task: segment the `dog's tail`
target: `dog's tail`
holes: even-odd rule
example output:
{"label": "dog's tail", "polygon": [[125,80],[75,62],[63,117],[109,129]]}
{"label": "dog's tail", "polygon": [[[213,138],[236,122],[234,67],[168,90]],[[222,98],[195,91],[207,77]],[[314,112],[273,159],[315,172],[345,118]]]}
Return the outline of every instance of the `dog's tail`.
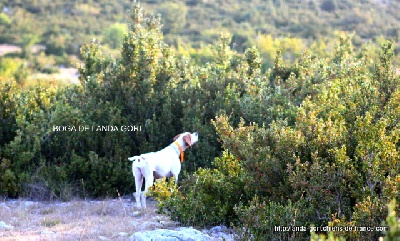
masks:
{"label": "dog's tail", "polygon": [[132,157],[128,157],[128,160],[131,161],[140,161],[141,157],[142,156],[134,156]]}
{"label": "dog's tail", "polygon": [[134,161],[140,162],[141,161],[146,161],[146,158],[145,157],[141,155],[142,156],[137,156],[129,157],[128,160],[133,162]]}

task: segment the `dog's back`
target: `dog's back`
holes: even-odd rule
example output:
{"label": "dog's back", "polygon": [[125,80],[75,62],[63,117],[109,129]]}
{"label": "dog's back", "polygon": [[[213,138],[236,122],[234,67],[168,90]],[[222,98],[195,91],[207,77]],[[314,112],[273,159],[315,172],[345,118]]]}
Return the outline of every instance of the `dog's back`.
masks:
{"label": "dog's back", "polygon": [[181,168],[181,164],[175,150],[170,146],[169,146],[159,151],[140,155],[142,158],[146,160],[146,164],[150,170],[155,174],[154,177],[157,178],[169,177],[175,174],[179,174]]}

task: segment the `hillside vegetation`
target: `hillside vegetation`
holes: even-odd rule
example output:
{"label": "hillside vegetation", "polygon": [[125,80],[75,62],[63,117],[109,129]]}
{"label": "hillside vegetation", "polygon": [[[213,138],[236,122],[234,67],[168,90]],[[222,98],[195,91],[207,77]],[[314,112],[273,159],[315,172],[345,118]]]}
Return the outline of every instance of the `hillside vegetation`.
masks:
{"label": "hillside vegetation", "polygon": [[[8,61],[1,69],[0,84],[0,195],[7,197],[24,197],[34,199],[57,199],[66,200],[76,197],[106,197],[130,194],[134,189],[128,156],[158,150],[169,144],[173,136],[184,131],[199,131],[199,143],[185,153],[182,177],[178,187],[161,182],[151,191],[160,203],[159,209],[184,225],[207,226],[226,224],[236,229],[241,240],[325,240],[323,235],[328,235],[330,240],[376,240],[383,235],[387,241],[400,238],[398,217],[400,197],[400,77],[396,72],[396,41],[382,39],[378,42],[355,45],[357,35],[336,31],[327,43],[307,46],[297,54],[288,54],[278,48],[269,58],[254,45],[242,51],[232,45],[233,34],[221,34],[215,44],[205,48],[194,56],[181,56],[179,48],[167,44],[160,18],[145,14],[140,4],[134,3],[127,18],[129,30],[121,42],[118,55],[110,55],[109,48],[97,40],[89,41],[80,48],[79,84],[61,86],[54,82],[39,82],[30,86],[21,86],[27,76],[21,55],[16,58],[22,62],[10,61],[11,57],[1,58]],[[274,40],[282,45],[301,41],[291,37],[285,40],[262,35],[265,40]],[[290,232],[275,231],[279,227],[305,227],[308,231]],[[370,233],[355,227],[376,227],[390,226],[390,230],[376,229]],[[208,1],[187,1],[188,6],[210,6]],[[342,10],[342,2],[330,1],[335,11]],[[375,6],[387,7],[392,3],[388,2]],[[310,232],[310,227],[321,227],[315,232]]]}
{"label": "hillside vegetation", "polygon": [[[400,13],[400,6],[396,1],[366,0],[362,1],[340,0],[308,0],[304,1],[296,0],[269,0],[265,1],[257,0],[242,1],[234,0],[177,0],[173,1],[159,0],[141,1],[147,12],[162,15],[162,30],[167,43],[176,48],[180,46],[186,50],[181,54],[189,54],[196,55],[195,49],[203,49],[205,44],[215,44],[221,31],[233,34],[230,45],[240,52],[254,45],[258,45],[261,52],[270,50],[270,46],[260,43],[259,39],[266,36],[274,38],[296,38],[300,40],[296,45],[309,45],[317,40],[328,40],[333,37],[335,31],[344,31],[355,34],[351,41],[357,46],[369,41],[376,42],[382,37],[388,39],[399,38]],[[79,55],[79,50],[82,45],[94,38],[98,39],[111,50],[119,48],[123,38],[123,34],[127,32],[127,17],[132,1],[128,0],[109,1],[99,0],[49,1],[5,0],[0,3],[1,12],[0,17],[0,43],[12,43],[24,46],[39,43],[46,46],[46,54],[59,56],[68,55]],[[291,43],[293,50],[305,46],[295,46]],[[394,51],[399,52],[398,43]]]}
{"label": "hillside vegetation", "polygon": [[[370,43],[369,49],[376,48],[386,39],[399,39],[399,4],[391,0],[340,1],[336,0],[310,0],[306,1],[294,0],[270,0],[266,1],[256,0],[247,1],[227,0],[210,1],[206,0],[177,0],[173,1],[157,0],[141,1],[147,13],[161,15],[162,30],[165,42],[175,51],[176,56],[190,56],[193,62],[204,64],[213,58],[209,46],[218,42],[220,32],[232,34],[229,45],[242,54],[246,48],[256,46],[262,58],[262,71],[272,67],[278,49],[282,50],[282,55],[285,61],[292,62],[306,49],[311,49],[322,57],[333,50],[334,40],[341,31],[353,35],[352,42],[354,46],[359,47],[363,44]],[[0,66],[11,70],[0,74],[14,77],[23,86],[31,86],[35,81],[54,79],[62,83],[69,77],[75,83],[76,77],[64,76],[64,68],[79,68],[80,50],[82,45],[95,39],[101,44],[105,55],[119,56],[123,39],[129,28],[128,18],[132,0],[106,1],[81,0],[67,1],[31,1],[21,0],[17,1],[5,0],[0,3],[0,57],[8,51],[1,44],[8,44],[20,46],[20,52],[5,54],[0,61]],[[400,63],[400,44],[394,41],[394,63]],[[10,58],[14,64],[10,66]]]}

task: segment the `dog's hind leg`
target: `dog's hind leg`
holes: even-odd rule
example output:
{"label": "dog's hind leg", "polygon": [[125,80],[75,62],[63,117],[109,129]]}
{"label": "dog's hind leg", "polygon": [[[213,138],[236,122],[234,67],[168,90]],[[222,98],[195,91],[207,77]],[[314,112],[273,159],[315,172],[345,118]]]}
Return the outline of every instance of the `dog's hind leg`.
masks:
{"label": "dog's hind leg", "polygon": [[136,204],[137,208],[141,208],[141,200],[140,202],[141,196],[141,190],[143,182],[143,176],[140,171],[141,170],[134,170],[136,171],[134,175],[135,177],[135,181],[136,191],[135,196]]}

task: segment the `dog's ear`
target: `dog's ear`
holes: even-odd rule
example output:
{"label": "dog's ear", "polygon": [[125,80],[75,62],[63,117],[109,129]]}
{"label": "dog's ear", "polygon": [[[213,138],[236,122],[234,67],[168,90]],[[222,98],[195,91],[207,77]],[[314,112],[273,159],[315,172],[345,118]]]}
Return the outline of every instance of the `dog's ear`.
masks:
{"label": "dog's ear", "polygon": [[191,142],[191,138],[190,134],[188,134],[184,136],[183,139],[184,143],[186,143],[186,145],[190,147],[192,143]]}
{"label": "dog's ear", "polygon": [[179,137],[181,134],[176,135],[173,139],[173,141],[176,141]]}

